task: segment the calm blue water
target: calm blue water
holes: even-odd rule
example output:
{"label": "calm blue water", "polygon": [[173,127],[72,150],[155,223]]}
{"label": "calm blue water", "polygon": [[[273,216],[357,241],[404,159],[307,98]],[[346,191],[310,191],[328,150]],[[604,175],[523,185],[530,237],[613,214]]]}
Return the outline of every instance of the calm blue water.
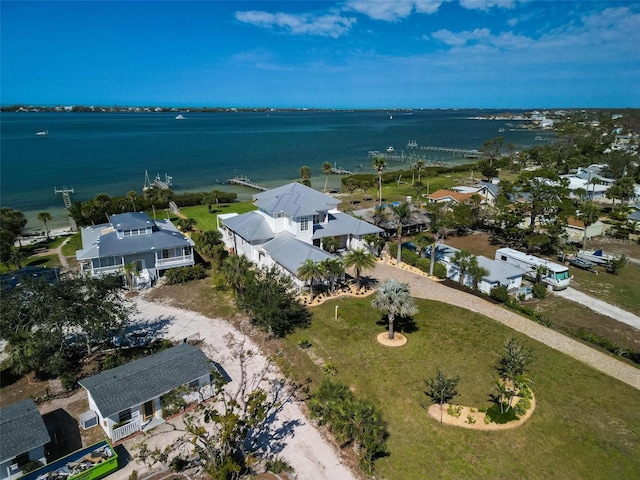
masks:
{"label": "calm blue water", "polygon": [[[383,152],[390,145],[400,155],[410,140],[415,140],[418,144],[473,149],[479,148],[485,140],[501,135],[521,148],[533,145],[536,133],[525,131],[498,131],[506,122],[469,119],[489,111],[424,111],[416,110],[411,113],[392,112],[393,118],[385,112],[296,112],[246,113],[185,113],[186,120],[179,121],[171,113],[1,113],[0,118],[0,195],[1,205],[23,211],[29,220],[26,230],[43,230],[35,219],[38,211],[49,210],[54,217],[53,227],[67,225],[61,196],[54,195],[54,187],[67,187],[75,190],[72,200],[86,201],[99,193],[122,195],[131,190],[142,192],[145,169],[152,178],[158,173],[173,175],[175,191],[234,190],[231,186],[217,184],[231,177],[242,174],[266,186],[274,186],[298,179],[300,166],[309,165],[313,171],[312,185],[319,189],[325,185],[320,165],[326,161],[344,168],[361,172],[372,172],[368,151],[375,150]],[[422,152],[426,161],[463,161],[440,152]],[[241,197],[249,198],[251,191],[236,189]],[[48,130],[49,136],[39,138],[34,132]],[[340,178],[332,175],[330,184],[339,185]],[[402,166],[401,162],[389,162],[391,166]]]}

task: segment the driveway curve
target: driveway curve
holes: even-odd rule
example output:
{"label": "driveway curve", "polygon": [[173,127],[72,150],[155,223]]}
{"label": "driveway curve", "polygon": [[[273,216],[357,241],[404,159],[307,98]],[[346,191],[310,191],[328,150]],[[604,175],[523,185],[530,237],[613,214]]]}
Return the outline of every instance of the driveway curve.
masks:
{"label": "driveway curve", "polygon": [[[248,337],[224,320],[206,317],[195,312],[177,308],[164,304],[147,301],[137,296],[135,302],[138,312],[130,328],[143,329],[151,335],[176,341],[183,341],[187,339],[201,339],[204,344],[201,348],[210,358],[220,364],[231,378],[230,387],[241,375],[240,366],[229,340],[229,334],[237,341],[244,341],[245,351],[252,351],[251,360],[245,365],[252,386],[255,380],[251,380],[263,370],[268,361],[257,345]],[[269,440],[269,449],[277,448],[277,453],[281,456],[295,469],[297,478],[313,480],[353,480],[357,478],[341,460],[339,452],[336,447],[322,436],[319,431],[306,418],[299,403],[292,398],[285,398],[272,423],[272,431],[278,433]],[[181,434],[172,427],[162,425],[149,432],[155,434],[148,440],[151,447],[158,446],[162,448],[172,444]],[[127,480],[135,469],[141,478],[149,474],[149,468],[134,457],[127,466],[111,475],[114,480]],[[135,446],[140,440],[137,436],[123,442],[130,452],[135,453]]]}
{"label": "driveway curve", "polygon": [[387,279],[394,279],[409,285],[411,293],[414,297],[440,301],[461,307],[487,316],[554,349],[564,353],[599,371],[630,385],[640,390],[640,370],[544,326],[527,319],[498,305],[493,304],[470,294],[450,288],[419,273],[412,271],[409,267],[397,266],[384,262],[378,262],[376,267],[371,276],[379,281]]}

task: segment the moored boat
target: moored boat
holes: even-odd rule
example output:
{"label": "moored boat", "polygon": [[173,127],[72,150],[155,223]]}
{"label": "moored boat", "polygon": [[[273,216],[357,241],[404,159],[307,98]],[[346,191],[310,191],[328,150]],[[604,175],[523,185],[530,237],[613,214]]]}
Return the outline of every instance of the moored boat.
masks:
{"label": "moored boat", "polygon": [[48,130],[42,130],[44,131],[39,131],[34,134],[37,136],[47,136],[48,134]]}
{"label": "moored boat", "polygon": [[176,120],[184,120],[187,118],[185,117],[181,114],[180,114],[175,117]]}

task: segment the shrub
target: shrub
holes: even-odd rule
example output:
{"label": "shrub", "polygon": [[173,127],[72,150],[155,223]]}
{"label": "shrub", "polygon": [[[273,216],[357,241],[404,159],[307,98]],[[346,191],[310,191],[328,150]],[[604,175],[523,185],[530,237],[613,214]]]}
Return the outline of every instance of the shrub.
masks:
{"label": "shrub", "polygon": [[298,346],[302,349],[306,349],[312,346],[311,342],[307,339],[305,339],[307,338],[303,339],[298,342]]}
{"label": "shrub", "polygon": [[446,268],[442,263],[438,262],[434,265],[434,276],[435,276],[439,279],[443,279],[447,278],[447,273]]}
{"label": "shrub", "polygon": [[175,284],[186,283],[190,281],[201,279],[206,277],[206,271],[202,265],[193,265],[195,266],[183,267],[169,270],[165,273],[165,277],[168,284]]}
{"label": "shrub", "polygon": [[456,406],[449,404],[447,408],[447,414],[456,418],[459,418],[461,414],[462,408],[460,405]]}
{"label": "shrub", "polygon": [[329,376],[335,376],[337,373],[337,368],[331,363],[326,363],[322,368],[324,373]]}
{"label": "shrub", "polygon": [[470,424],[475,424],[476,422],[475,418],[471,415],[469,414],[467,417],[467,423]]}
{"label": "shrub", "polygon": [[61,383],[63,388],[68,391],[73,390],[77,385],[77,381],[78,379],[76,374],[69,372],[65,372],[61,377]]}
{"label": "shrub", "polygon": [[525,397],[521,397],[513,408],[517,416],[523,416],[527,412],[529,408],[531,408],[532,404],[530,399]]}
{"label": "shrub", "polygon": [[266,461],[266,470],[271,473],[277,474],[282,473],[293,473],[294,469],[290,466],[288,462],[281,457],[277,456],[273,458]]}
{"label": "shrub", "polygon": [[137,470],[133,470],[130,475],[129,474],[128,480],[138,480],[138,474]]}
{"label": "shrub", "polygon": [[108,354],[104,359],[101,364],[103,370],[108,370],[119,366],[125,363],[125,362],[122,356],[118,354]]}
{"label": "shrub", "polygon": [[532,289],[532,294],[534,298],[543,299],[545,298],[548,292],[545,284],[541,282],[537,282],[533,284]]}
{"label": "shrub", "polygon": [[501,303],[506,303],[509,298],[507,287],[503,285],[497,285],[491,289],[490,294],[489,294],[491,298]]}
{"label": "shrub", "polygon": [[420,258],[418,254],[414,251],[407,249],[402,249],[401,258],[403,262],[408,264],[412,266],[415,266],[419,258]]}
{"label": "shrub", "polygon": [[426,258],[418,258],[415,266],[422,271],[428,273],[430,269],[430,260]]}
{"label": "shrub", "polygon": [[174,471],[179,472],[183,471],[187,466],[188,465],[188,461],[180,456],[178,455],[172,459],[170,465],[170,469]]}
{"label": "shrub", "polygon": [[22,473],[25,474],[33,471],[38,469],[39,468],[43,467],[43,465],[40,461],[34,460],[36,461],[31,461],[25,464],[22,469]]}

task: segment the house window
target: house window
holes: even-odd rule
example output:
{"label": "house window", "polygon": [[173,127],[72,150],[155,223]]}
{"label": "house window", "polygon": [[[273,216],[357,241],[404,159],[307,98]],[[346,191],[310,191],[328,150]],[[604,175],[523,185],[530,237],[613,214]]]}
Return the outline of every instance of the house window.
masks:
{"label": "house window", "polygon": [[188,388],[191,390],[195,390],[197,389],[199,385],[199,381],[197,379],[193,381],[192,381],[188,384]]}
{"label": "house window", "polygon": [[307,217],[302,217],[300,224],[300,230],[303,231],[307,231],[309,228],[309,218]]}
{"label": "house window", "polygon": [[26,452],[15,457],[15,459],[14,463],[17,464],[20,469],[30,462],[29,454],[30,453]]}
{"label": "house window", "polygon": [[118,423],[123,423],[131,420],[132,418],[131,410],[130,408],[119,412],[118,417]]}

